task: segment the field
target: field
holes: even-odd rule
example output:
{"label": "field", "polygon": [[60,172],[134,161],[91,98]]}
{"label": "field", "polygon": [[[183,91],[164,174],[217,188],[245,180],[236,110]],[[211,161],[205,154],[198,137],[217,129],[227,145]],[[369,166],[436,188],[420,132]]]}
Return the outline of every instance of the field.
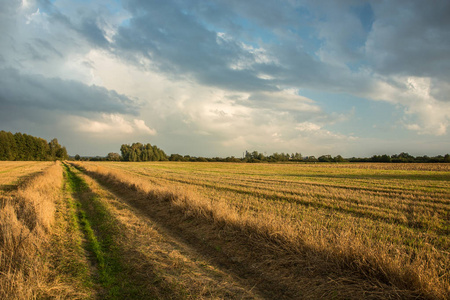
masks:
{"label": "field", "polygon": [[[49,260],[57,272],[47,276],[46,287],[31,284],[30,293],[34,295],[53,296],[58,293],[63,298],[109,298],[208,299],[212,298],[251,299],[445,299],[450,297],[450,164],[249,164],[160,162],[134,163],[112,162],[81,162],[64,164],[21,162],[5,162],[0,164],[0,181],[3,199],[15,199],[20,188],[39,176],[46,176],[46,170],[59,167],[64,177],[59,184],[59,196],[53,200],[56,206],[54,220],[45,226],[49,242],[64,258],[56,259],[49,253]],[[5,273],[2,259],[0,281]],[[71,238],[64,237],[64,232],[71,232]],[[6,207],[6,200],[2,200],[2,210]],[[12,291],[2,294],[6,299]]]}
{"label": "field", "polygon": [[55,221],[54,214],[62,186],[62,171],[60,165],[52,162],[0,162],[0,169],[0,295],[0,299],[30,299],[38,295],[51,294],[46,292],[48,282],[55,291],[61,286],[49,276],[51,266],[45,262],[50,254],[48,250],[50,243],[49,238],[54,230]]}
{"label": "field", "polygon": [[1,162],[0,175],[0,193],[6,192],[19,186],[21,181],[25,181],[29,177],[37,174],[47,167],[53,163],[47,162],[36,162],[22,161],[20,162]]}

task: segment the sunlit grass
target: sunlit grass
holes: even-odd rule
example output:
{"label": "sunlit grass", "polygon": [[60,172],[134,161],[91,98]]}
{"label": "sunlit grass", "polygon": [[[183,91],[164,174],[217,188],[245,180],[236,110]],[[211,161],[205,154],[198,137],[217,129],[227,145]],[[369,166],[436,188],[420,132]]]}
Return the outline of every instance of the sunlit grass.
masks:
{"label": "sunlit grass", "polygon": [[2,193],[6,193],[13,189],[17,189],[17,187],[29,177],[35,175],[40,172],[47,168],[53,164],[52,162],[46,162],[24,161],[0,161],[0,196]]}
{"label": "sunlit grass", "polygon": [[[59,281],[59,276],[52,270],[51,256],[52,252],[50,246],[52,242],[56,211],[56,203],[60,200],[63,177],[61,166],[57,163],[8,163],[14,168],[8,168],[14,176],[9,176],[4,182],[13,179],[15,183],[20,179],[15,188],[5,192],[1,198],[0,207],[0,299],[25,299],[50,298],[56,295],[60,297],[79,294],[69,286]],[[38,171],[43,173],[35,175]]]}
{"label": "sunlit grass", "polygon": [[[149,185],[146,189],[176,188],[180,191],[186,190],[209,201],[209,208],[216,217],[220,215],[224,222],[236,222],[268,230],[279,236],[294,248],[301,244],[322,251],[328,252],[330,257],[343,264],[367,274],[377,276],[401,288],[409,288],[434,297],[446,298],[449,292],[450,241],[449,233],[450,216],[450,170],[448,165],[440,164],[243,164],[212,163],[108,163],[96,164],[111,169],[116,169],[118,176],[128,176],[130,181],[138,178]],[[185,205],[195,207],[195,199],[185,198]],[[221,209],[229,212],[229,221],[226,215]],[[88,167],[94,164],[84,163]]]}

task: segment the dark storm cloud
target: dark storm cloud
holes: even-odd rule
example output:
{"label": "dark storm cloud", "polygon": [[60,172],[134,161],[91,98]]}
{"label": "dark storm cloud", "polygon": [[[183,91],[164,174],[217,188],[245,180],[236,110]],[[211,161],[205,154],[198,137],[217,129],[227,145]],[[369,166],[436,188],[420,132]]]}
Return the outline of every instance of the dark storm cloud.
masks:
{"label": "dark storm cloud", "polygon": [[105,37],[105,34],[103,30],[98,26],[97,21],[95,18],[91,17],[87,17],[82,20],[82,21],[80,25],[74,27],[77,32],[82,35],[90,42],[94,45],[98,46],[99,47],[106,47],[110,44],[109,43]]}
{"label": "dark storm cloud", "polygon": [[235,40],[219,37],[216,32],[209,29],[190,11],[186,11],[176,3],[169,1],[144,1],[135,0],[127,2],[127,7],[133,15],[128,25],[120,27],[118,33],[115,38],[117,47],[122,50],[131,51],[141,54],[151,59],[153,63],[157,65],[160,71],[180,74],[193,75],[202,83],[230,89],[239,90],[274,89],[266,85],[265,81],[257,77],[252,69],[233,69],[231,65],[244,61],[253,61],[254,57],[245,51]]}
{"label": "dark storm cloud", "polygon": [[[427,2],[423,1],[371,1],[364,3],[357,1],[338,2],[329,7],[316,2],[238,1],[163,1],[128,0],[125,6],[132,16],[127,25],[120,27],[115,39],[115,46],[120,50],[131,51],[149,57],[162,71],[177,74],[190,74],[202,83],[234,90],[254,91],[259,90],[276,90],[280,86],[306,87],[354,93],[358,88],[366,90],[371,88],[373,77],[358,74],[359,69],[369,70],[384,75],[396,75],[448,77],[450,66],[450,1]],[[259,61],[256,55],[238,43],[243,40],[256,48],[262,47],[274,61]],[[263,80],[257,76],[261,72],[272,76],[273,80]],[[239,62],[248,62],[246,66],[238,69],[230,67]],[[216,35],[222,31],[230,37],[222,40]]]}
{"label": "dark storm cloud", "polygon": [[315,46],[302,46],[309,44],[296,32],[302,30],[311,31],[315,25],[313,15],[303,6],[271,1],[264,2],[216,1],[206,3],[202,1],[191,1],[188,6],[184,1],[153,1],[131,0],[125,3],[132,16],[128,22],[119,28],[114,45],[118,53],[125,57],[132,53],[148,57],[159,70],[176,76],[191,75],[201,83],[231,90],[251,92],[280,90],[284,87],[304,87],[342,91],[355,86],[367,88],[370,84],[367,78],[352,75],[348,69],[328,64],[315,57],[314,52],[320,48],[320,42]]}
{"label": "dark storm cloud", "polygon": [[71,31],[80,35],[93,46],[102,47],[102,48],[107,47],[109,43],[105,37],[105,33],[99,25],[102,21],[101,16],[107,12],[102,12],[100,7],[96,7],[74,8],[72,14],[69,16],[56,7],[48,0],[38,0],[36,6],[46,14],[50,23],[54,26],[62,26]]}
{"label": "dark storm cloud", "polygon": [[77,114],[88,113],[92,112],[99,113],[114,113],[137,114],[138,107],[134,101],[125,96],[99,86],[88,86],[79,82],[68,80],[64,80],[57,78],[47,78],[40,75],[34,75],[22,74],[18,71],[13,69],[0,69],[0,108],[4,106],[11,106],[31,108],[38,108],[52,111],[55,110]]}
{"label": "dark storm cloud", "polygon": [[301,3],[297,3],[285,1],[275,1],[271,0],[263,1],[256,0],[240,1],[231,0],[229,1],[195,1],[188,3],[179,0],[179,5],[182,5],[184,10],[189,10],[199,17],[205,20],[209,23],[234,35],[243,36],[252,39],[252,34],[254,34],[254,28],[246,26],[246,22],[242,22],[244,19],[254,23],[261,27],[271,30],[284,28],[297,29],[303,26],[307,26],[310,19],[309,13]]}
{"label": "dark storm cloud", "polygon": [[388,75],[395,74],[418,76],[445,77],[450,79],[450,1],[445,0],[433,1],[374,1],[373,6],[375,14],[375,20],[366,45],[367,49],[367,58],[375,71]]}
{"label": "dark storm cloud", "polygon": [[63,57],[63,54],[54,47],[47,41],[39,38],[35,38],[34,41],[36,46],[39,47],[39,51],[42,52],[47,52],[54,56],[55,55],[61,58]]}

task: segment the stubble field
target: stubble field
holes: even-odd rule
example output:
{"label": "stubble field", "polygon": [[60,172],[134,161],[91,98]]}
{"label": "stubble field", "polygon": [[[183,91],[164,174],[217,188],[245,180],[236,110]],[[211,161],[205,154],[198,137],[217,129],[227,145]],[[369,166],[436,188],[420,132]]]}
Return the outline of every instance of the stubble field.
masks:
{"label": "stubble field", "polygon": [[[110,233],[115,246],[109,248],[99,241],[99,252],[90,258],[93,281],[84,294],[88,298],[109,295],[124,295],[113,288],[116,278],[107,283],[98,277],[128,276],[139,286],[121,286],[129,294],[142,296],[142,289],[157,298],[268,298],[405,299],[447,299],[450,295],[450,166],[443,164],[249,164],[158,162],[136,163],[110,162],[79,162],[65,167],[66,181],[75,184],[79,178],[89,192],[88,197],[72,190],[71,197],[79,202],[86,218],[91,219],[93,234],[100,238]],[[100,262],[107,259],[110,251],[121,253],[113,255],[124,272],[106,274]],[[108,226],[95,225],[95,221],[106,214]],[[97,251],[85,245],[88,252]]]}

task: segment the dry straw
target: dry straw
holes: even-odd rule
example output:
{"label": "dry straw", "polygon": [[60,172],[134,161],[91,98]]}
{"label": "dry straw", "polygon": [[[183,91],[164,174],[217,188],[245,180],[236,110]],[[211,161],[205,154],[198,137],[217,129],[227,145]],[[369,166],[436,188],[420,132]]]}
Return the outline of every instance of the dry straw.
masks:
{"label": "dry straw", "polygon": [[52,235],[52,228],[55,218],[55,202],[60,199],[63,179],[62,169],[60,163],[56,162],[36,176],[32,176],[26,181],[20,184],[17,189],[2,196],[0,211],[0,299],[30,299],[50,297],[58,295],[63,295],[64,285],[59,283],[52,272],[52,267],[49,260],[49,246]]}
{"label": "dry straw", "polygon": [[[185,185],[178,188],[174,185],[157,179],[139,175],[127,170],[115,170],[90,164],[82,164],[91,175],[99,176],[111,184],[126,188],[143,198],[141,207],[148,206],[148,210],[154,209],[153,201],[169,203],[171,207],[181,211],[185,218],[195,218],[200,224],[212,223],[222,236],[228,236],[235,240],[245,240],[252,245],[254,249],[267,249],[261,251],[267,259],[253,262],[258,265],[262,272],[275,274],[280,273],[286,281],[298,284],[298,289],[311,287],[301,287],[301,282],[295,279],[291,272],[301,273],[300,267],[324,273],[340,273],[335,276],[329,275],[335,281],[350,282],[356,280],[352,274],[358,273],[360,278],[365,278],[366,286],[359,286],[359,292],[372,289],[372,297],[380,292],[380,299],[389,295],[394,298],[413,297],[436,299],[445,299],[450,293],[447,279],[441,275],[447,267],[440,267],[446,256],[440,251],[431,252],[419,249],[408,253],[404,251],[395,244],[387,242],[381,243],[360,230],[364,224],[358,224],[357,218],[339,219],[341,223],[334,229],[325,222],[332,222],[325,217],[323,223],[317,223],[314,219],[324,218],[314,213],[297,222],[288,222],[274,213],[269,206],[262,204],[233,206],[230,198],[217,198],[213,200],[200,195]],[[176,223],[175,215],[166,216]],[[332,295],[331,291],[324,290],[324,295]],[[248,260],[253,260],[250,253]],[[325,187],[324,193],[330,189]],[[358,288],[353,283],[352,288]]]}

